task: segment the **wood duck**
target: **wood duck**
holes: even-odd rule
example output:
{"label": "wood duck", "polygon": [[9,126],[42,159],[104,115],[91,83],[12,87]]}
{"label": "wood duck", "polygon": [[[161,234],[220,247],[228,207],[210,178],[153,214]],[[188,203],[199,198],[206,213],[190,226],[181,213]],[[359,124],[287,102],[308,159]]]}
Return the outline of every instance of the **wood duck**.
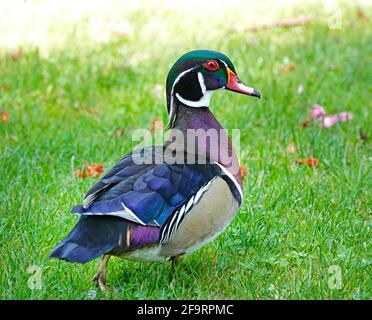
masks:
{"label": "wood duck", "polygon": [[[102,255],[102,259],[97,273],[93,280],[100,288],[105,288],[106,266],[111,256],[144,261],[172,261],[176,264],[181,256],[189,254],[217,237],[230,224],[243,200],[242,182],[238,160],[232,146],[231,139],[209,109],[210,99],[213,92],[221,88],[251,96],[260,97],[259,92],[241,82],[230,59],[224,54],[208,50],[195,50],[187,53],[180,57],[169,71],[166,84],[166,95],[169,118],[170,138],[161,146],[152,146],[136,150],[124,157],[88,191],[81,205],[75,206],[71,212],[80,215],[79,220],[71,232],[51,252],[50,257],[62,259],[72,262],[85,263]],[[229,157],[222,155],[227,152]],[[217,134],[210,134],[214,130]]]}

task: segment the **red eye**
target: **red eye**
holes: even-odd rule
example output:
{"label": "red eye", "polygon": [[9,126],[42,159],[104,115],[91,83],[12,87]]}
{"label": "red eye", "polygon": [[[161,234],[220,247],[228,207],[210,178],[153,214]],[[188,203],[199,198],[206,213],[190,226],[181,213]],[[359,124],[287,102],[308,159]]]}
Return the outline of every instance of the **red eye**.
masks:
{"label": "red eye", "polygon": [[204,67],[210,71],[214,71],[218,70],[219,66],[217,62],[214,60],[211,60],[207,61],[204,65]]}

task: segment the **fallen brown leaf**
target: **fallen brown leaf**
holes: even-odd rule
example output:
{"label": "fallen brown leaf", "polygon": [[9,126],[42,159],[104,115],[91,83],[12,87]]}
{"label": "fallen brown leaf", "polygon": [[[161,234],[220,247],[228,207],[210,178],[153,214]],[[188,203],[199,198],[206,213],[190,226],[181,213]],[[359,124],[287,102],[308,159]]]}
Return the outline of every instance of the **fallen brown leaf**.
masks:
{"label": "fallen brown leaf", "polygon": [[2,123],[8,123],[10,119],[9,114],[8,112],[4,110],[0,110],[0,119]]}
{"label": "fallen brown leaf", "polygon": [[93,163],[95,164],[89,165],[87,167],[88,173],[90,177],[97,177],[103,173],[104,171],[104,166],[101,164],[97,164]]}
{"label": "fallen brown leaf", "polygon": [[366,132],[361,128],[359,130],[359,136],[362,141],[366,141],[368,138],[368,136]]}
{"label": "fallen brown leaf", "polygon": [[308,167],[313,167],[311,166],[319,167],[319,163],[320,163],[319,159],[315,158],[308,158],[307,160],[306,158],[306,163]]}
{"label": "fallen brown leaf", "polygon": [[356,14],[357,19],[360,20],[368,20],[368,18],[363,11],[359,9]]}
{"label": "fallen brown leaf", "polygon": [[301,16],[303,17],[298,17],[285,19],[276,21],[269,23],[260,24],[252,26],[246,29],[249,31],[257,31],[267,29],[282,28],[286,28],[299,26],[304,25],[312,21],[314,17],[308,16]]}
{"label": "fallen brown leaf", "polygon": [[296,66],[293,64],[287,64],[289,65],[282,66],[279,70],[280,73],[282,74],[286,74],[294,71],[295,69],[296,71]]}
{"label": "fallen brown leaf", "polygon": [[286,150],[288,154],[295,154],[297,152],[297,148],[295,143],[293,142],[292,142],[287,146]]}
{"label": "fallen brown leaf", "polygon": [[88,177],[88,174],[86,170],[84,169],[75,169],[75,177],[79,179],[84,179]]}
{"label": "fallen brown leaf", "polygon": [[17,48],[10,53],[10,57],[13,61],[17,61],[18,60],[22,57],[23,53],[22,49],[21,48]]}
{"label": "fallen brown leaf", "polygon": [[93,116],[100,116],[100,112],[97,111],[87,107],[87,108],[82,109],[84,110],[86,114]]}
{"label": "fallen brown leaf", "polygon": [[9,138],[10,141],[14,141],[17,142],[18,141],[18,137],[15,135],[10,135]]}
{"label": "fallen brown leaf", "polygon": [[162,130],[164,128],[164,124],[163,124],[162,120],[158,119],[155,119],[151,121],[150,130],[153,135],[157,130]]}
{"label": "fallen brown leaf", "polygon": [[248,172],[248,169],[244,166],[240,166],[240,173],[243,181],[244,181],[246,176],[247,176]]}
{"label": "fallen brown leaf", "polygon": [[118,21],[114,23],[111,24],[110,28],[112,33],[118,37],[122,38],[125,37],[129,36],[132,30],[131,24],[126,20],[121,20],[123,21]]}
{"label": "fallen brown leaf", "polygon": [[8,84],[3,84],[2,88],[3,92],[9,92],[10,88]]}
{"label": "fallen brown leaf", "polygon": [[94,163],[90,165],[86,162],[85,161],[84,166],[82,169],[76,169],[75,172],[75,176],[80,179],[84,179],[88,177],[92,177],[95,178],[101,175],[104,171],[105,170],[103,165]]}
{"label": "fallen brown leaf", "polygon": [[118,128],[115,132],[115,136],[118,137],[122,137],[124,135],[125,131],[125,129],[123,128]]}
{"label": "fallen brown leaf", "polygon": [[319,159],[315,158],[309,158],[305,159],[298,159],[297,158],[296,163],[302,165],[300,164],[305,164],[309,167],[319,167],[320,162]]}
{"label": "fallen brown leaf", "polygon": [[302,159],[296,159],[296,163],[299,164],[303,164],[304,162],[304,160]]}
{"label": "fallen brown leaf", "polygon": [[110,72],[110,67],[105,66],[107,67],[103,67],[102,66],[101,71],[104,75],[108,75]]}
{"label": "fallen brown leaf", "polygon": [[302,128],[309,127],[310,127],[310,120],[307,119],[302,121],[301,126]]}

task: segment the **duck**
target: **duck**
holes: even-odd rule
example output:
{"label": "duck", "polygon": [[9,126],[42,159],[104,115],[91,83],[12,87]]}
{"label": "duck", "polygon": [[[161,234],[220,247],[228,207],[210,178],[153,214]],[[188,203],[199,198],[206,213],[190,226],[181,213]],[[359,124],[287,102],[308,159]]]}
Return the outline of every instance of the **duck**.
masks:
{"label": "duck", "polygon": [[106,286],[106,271],[110,257],[115,257],[139,261],[161,262],[172,261],[172,266],[178,264],[181,257],[186,256],[210,242],[223,232],[230,224],[236,215],[243,200],[243,186],[238,157],[234,149],[231,138],[210,110],[211,95],[217,90],[222,89],[259,98],[260,94],[257,90],[244,84],[239,78],[232,62],[225,54],[210,50],[195,50],[186,53],[179,58],[170,69],[166,81],[166,98],[169,121],[168,125],[169,136],[162,145],[155,145],[137,148],[125,156],[91,187],[80,204],[73,207],[71,212],[79,216],[78,221],[68,235],[54,247],[49,257],[84,264],[101,256],[101,261],[93,280],[96,285],[104,290]]}

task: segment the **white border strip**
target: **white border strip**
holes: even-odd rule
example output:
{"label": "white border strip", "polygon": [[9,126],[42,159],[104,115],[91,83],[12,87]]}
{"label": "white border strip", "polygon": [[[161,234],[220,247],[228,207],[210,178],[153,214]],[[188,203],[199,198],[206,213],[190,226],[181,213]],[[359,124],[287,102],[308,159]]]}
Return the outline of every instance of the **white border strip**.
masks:
{"label": "white border strip", "polygon": [[238,190],[239,193],[241,197],[242,202],[243,200],[243,194],[242,189],[240,185],[233,175],[221,164],[217,162],[215,162],[222,170],[229,178],[234,184]]}

